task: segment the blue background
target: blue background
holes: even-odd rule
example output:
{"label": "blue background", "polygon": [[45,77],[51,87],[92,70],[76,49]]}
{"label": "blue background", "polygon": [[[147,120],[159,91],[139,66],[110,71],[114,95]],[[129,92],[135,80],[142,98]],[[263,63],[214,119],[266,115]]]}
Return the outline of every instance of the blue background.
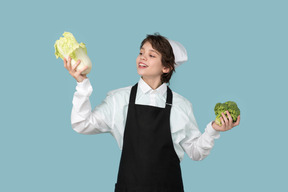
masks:
{"label": "blue background", "polygon": [[109,134],[96,135],[90,136],[78,134],[71,129],[70,116],[76,83],[63,66],[63,61],[54,56],[54,43],[66,31],[72,32],[78,41],[86,43],[89,56],[93,63],[93,69],[88,76],[94,89],[91,99],[93,109],[105,98],[107,92],[114,89],[131,85],[139,80],[135,62],[141,42],[147,34],[157,32],[171,39],[181,42],[188,51],[189,61],[177,69],[171,80],[171,88],[191,101],[199,128],[203,132],[207,123],[214,119],[214,104],[232,99],[237,102],[241,110],[241,124],[230,131],[222,133],[211,153],[205,160],[198,162],[190,160],[186,154],[181,164],[186,191],[224,191],[287,191],[287,107],[287,54],[288,50],[287,1],[248,0],[234,1],[230,0],[206,1],[96,1],[27,1],[2,1],[0,14],[1,22],[1,85],[0,182],[0,191],[7,192],[27,191],[32,192],[68,191],[72,192],[113,191],[121,153],[113,137]]}

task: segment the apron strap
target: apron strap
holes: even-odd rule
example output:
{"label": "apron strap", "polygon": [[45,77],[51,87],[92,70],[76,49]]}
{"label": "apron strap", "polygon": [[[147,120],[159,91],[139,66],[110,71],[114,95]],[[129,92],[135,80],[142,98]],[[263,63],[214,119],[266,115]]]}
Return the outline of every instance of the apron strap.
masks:
{"label": "apron strap", "polygon": [[137,83],[132,87],[130,95],[129,104],[135,104],[135,100],[137,91],[138,83]]}
{"label": "apron strap", "polygon": [[166,107],[169,106],[171,107],[172,106],[172,102],[173,96],[171,89],[167,86],[167,94],[166,103]]}

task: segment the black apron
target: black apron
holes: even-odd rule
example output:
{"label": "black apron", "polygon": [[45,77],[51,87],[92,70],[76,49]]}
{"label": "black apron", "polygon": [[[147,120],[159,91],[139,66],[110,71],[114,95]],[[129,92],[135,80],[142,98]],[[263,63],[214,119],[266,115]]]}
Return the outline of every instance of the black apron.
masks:
{"label": "black apron", "polygon": [[167,89],[167,94],[166,107],[163,108],[145,105],[141,105],[135,104],[138,83],[132,87],[130,96],[129,105],[123,141],[123,147],[119,169],[117,182],[115,185],[115,192],[184,192],[180,165],[180,161],[174,149],[172,139],[170,128],[170,114],[172,102],[172,92],[168,86]]}

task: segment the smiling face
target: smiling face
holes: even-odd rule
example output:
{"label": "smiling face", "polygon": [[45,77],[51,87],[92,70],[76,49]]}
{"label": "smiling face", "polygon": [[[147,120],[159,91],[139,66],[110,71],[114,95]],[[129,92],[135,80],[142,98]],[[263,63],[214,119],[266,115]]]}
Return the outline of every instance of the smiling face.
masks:
{"label": "smiling face", "polygon": [[137,70],[138,74],[145,80],[154,81],[161,82],[161,76],[163,73],[167,73],[169,72],[169,68],[164,67],[162,64],[161,59],[162,57],[160,53],[152,47],[151,43],[147,41],[142,47],[141,46],[140,52],[136,60]]}

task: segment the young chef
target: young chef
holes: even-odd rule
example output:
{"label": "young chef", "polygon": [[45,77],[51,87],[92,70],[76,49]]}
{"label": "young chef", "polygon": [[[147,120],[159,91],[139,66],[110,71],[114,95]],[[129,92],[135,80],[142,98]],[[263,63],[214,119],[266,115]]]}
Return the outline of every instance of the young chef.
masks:
{"label": "young chef", "polygon": [[139,81],[135,85],[111,91],[107,95],[103,102],[92,110],[89,98],[92,92],[92,87],[89,80],[86,75],[80,75],[85,68],[80,71],[75,70],[81,61],[79,61],[73,66],[71,66],[71,58],[64,60],[64,66],[77,81],[76,91],[73,98],[73,105],[71,117],[72,128],[79,133],[86,134],[111,133],[116,140],[122,152],[115,192],[165,192],[184,192],[180,166],[180,162],[183,158],[185,151],[192,160],[202,160],[208,155],[214,144],[214,139],[219,138],[219,132],[229,130],[240,123],[240,116],[235,124],[228,112],[228,119],[223,113],[222,123],[221,127],[217,126],[213,121],[208,124],[203,135],[199,130],[193,113],[192,104],[186,99],[180,95],[171,91],[167,85],[176,67],[188,60],[185,48],[179,43],[175,41],[169,40],[158,34],[153,35],[148,35],[142,42],[140,48],[140,52],[136,60],[137,71],[140,76]]}

